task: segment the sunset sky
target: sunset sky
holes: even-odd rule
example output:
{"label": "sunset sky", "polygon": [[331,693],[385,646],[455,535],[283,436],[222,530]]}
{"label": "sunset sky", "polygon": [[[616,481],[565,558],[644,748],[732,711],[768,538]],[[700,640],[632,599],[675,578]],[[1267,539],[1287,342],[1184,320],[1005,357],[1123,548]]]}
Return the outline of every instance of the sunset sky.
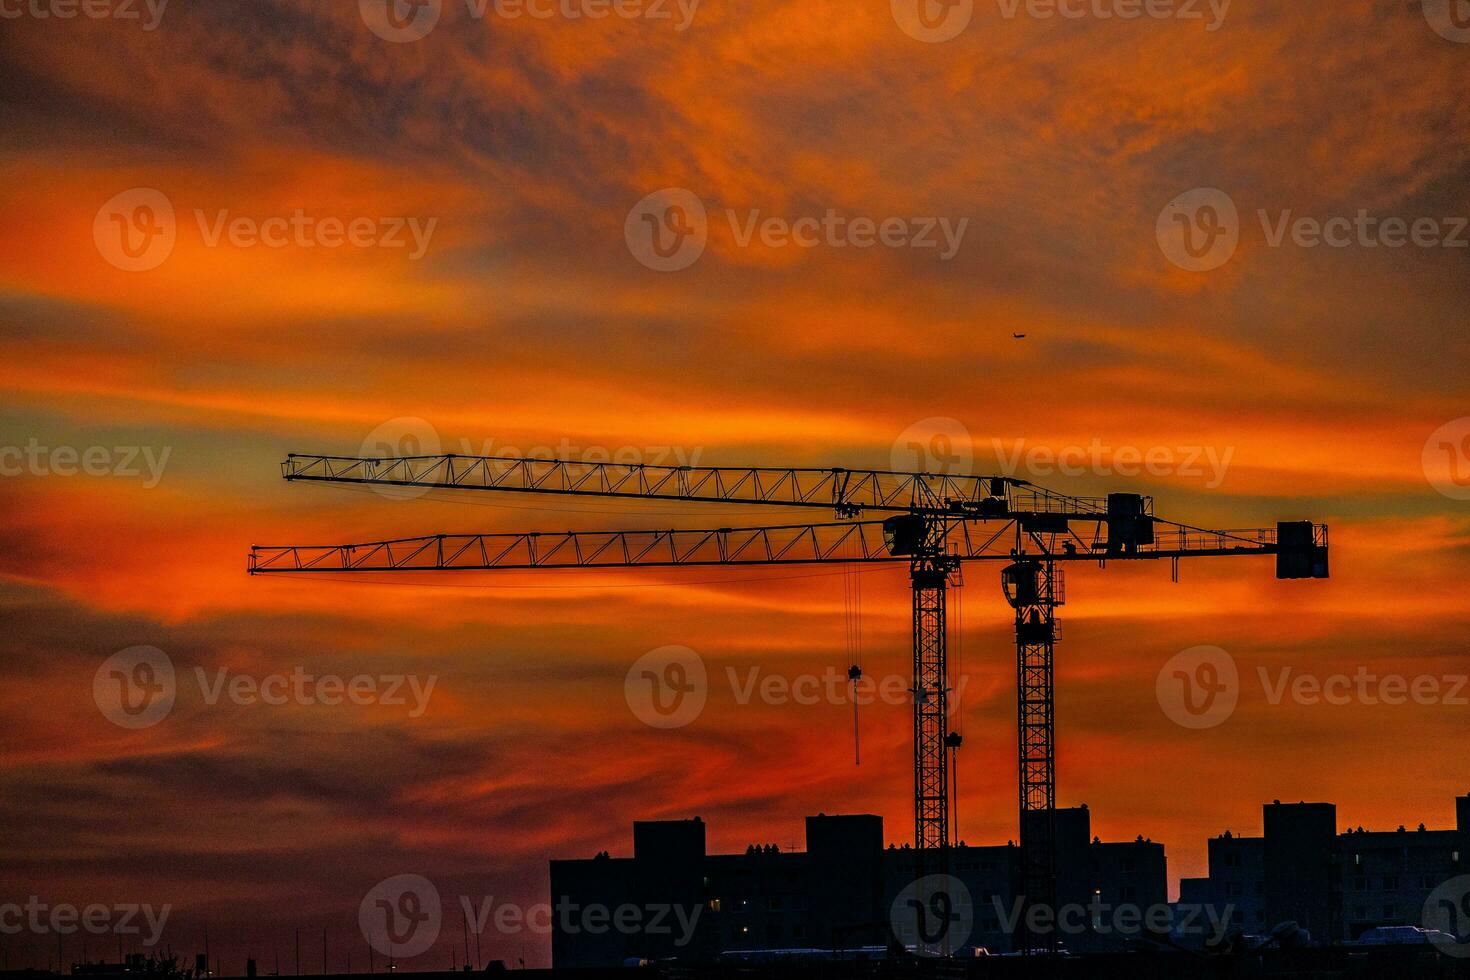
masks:
{"label": "sunset sky", "polygon": [[[1436,677],[1447,694],[1470,671],[1464,579],[1470,566],[1470,230],[1470,49],[1416,0],[1238,1],[1202,19],[1038,16],[985,0],[953,39],[923,39],[888,0],[708,0],[658,16],[568,17],[573,0],[518,18],[447,0],[426,37],[393,42],[370,29],[372,1],[172,0],[156,19],[36,17],[34,4],[2,1],[0,72],[0,452],[0,644],[0,900],[171,904],[168,943],[192,954],[205,924],[229,974],[306,934],[305,968],[319,968],[324,924],[336,966],[364,964],[357,903],[383,877],[423,873],[444,895],[546,901],[548,858],[630,854],[632,820],[703,816],[713,850],[800,845],[805,814],[878,812],[893,843],[912,839],[910,706],[862,708],[863,764],[853,766],[850,705],[740,702],[727,677],[846,673],[849,582],[840,568],[477,574],[360,581],[247,577],[251,544],[336,544],[440,532],[725,526],[827,519],[821,512],[504,496],[403,498],[281,480],[287,452],[354,454],[381,442],[471,453],[630,453],[642,462],[871,467],[915,466],[911,442],[950,447],[945,463],[1032,479],[1068,494],[1151,493],[1159,516],[1220,529],[1307,518],[1332,525],[1332,580],[1276,582],[1269,558],[1158,564],[1071,568],[1056,659],[1059,803],[1090,805],[1095,834],[1165,842],[1171,880],[1204,873],[1207,836],[1259,832],[1263,801],[1335,801],[1343,827],[1452,826],[1454,795],[1470,792],[1468,688],[1425,705],[1274,703],[1259,674]],[[964,684],[959,835],[972,844],[1016,837],[1014,645],[995,567],[966,569],[954,665]],[[204,675],[433,675],[428,706],[208,703]],[[707,708],[683,729],[649,728],[628,708],[623,679],[639,656],[670,644],[696,650],[711,674]],[[1240,667],[1240,706],[1222,725],[1189,731],[1161,710],[1155,680],[1172,656],[1201,644],[1223,648]],[[176,706],[158,725],[129,731],[99,712],[92,680],[112,654],[142,644],[164,651],[179,672]],[[875,677],[909,673],[907,572],[897,565],[862,572],[863,667]],[[1208,272],[1180,267],[1167,208],[1195,189],[1222,191],[1238,210],[1238,248]],[[703,205],[707,246],[686,269],[659,271],[636,239],[640,201],[672,187]],[[763,219],[819,219],[934,227],[935,249],[821,238],[809,247],[745,231]],[[1360,215],[1436,226],[1436,243],[1305,245],[1283,226]],[[151,268],[131,272],[116,235],[164,221],[163,198],[173,247]],[[546,964],[546,937],[486,930],[483,956]],[[55,935],[4,937],[11,966],[55,962]],[[1048,452],[1101,447],[1076,476],[1048,471]],[[422,965],[446,966],[461,929],[451,924]],[[1120,476],[1112,462],[1153,452],[1162,465]],[[372,232],[334,245],[322,219]],[[253,239],[302,215],[276,247]],[[95,473],[69,471],[92,448]]]}

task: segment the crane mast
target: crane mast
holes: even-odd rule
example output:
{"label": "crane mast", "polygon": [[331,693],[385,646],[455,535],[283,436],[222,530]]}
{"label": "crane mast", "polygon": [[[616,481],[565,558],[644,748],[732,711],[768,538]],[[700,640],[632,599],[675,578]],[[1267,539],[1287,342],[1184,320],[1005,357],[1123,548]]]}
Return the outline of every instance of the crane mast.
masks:
{"label": "crane mast", "polygon": [[949,786],[951,781],[949,745],[949,682],[946,643],[947,638],[946,605],[949,578],[958,563],[943,556],[915,561],[911,568],[913,606],[914,784],[916,843],[921,859],[939,851],[940,863],[923,870],[935,873],[947,872],[943,851],[949,846]]}
{"label": "crane mast", "polygon": [[[748,566],[831,563],[908,563],[913,599],[914,836],[917,876],[947,873],[952,834],[950,797],[958,735],[950,730],[946,606],[948,592],[964,561],[1004,562],[1000,584],[1015,614],[1020,840],[1017,893],[1026,906],[1056,907],[1054,646],[1057,638],[1056,610],[1065,600],[1061,567],[1069,563],[1275,555],[1278,579],[1328,578],[1328,528],[1303,521],[1279,523],[1275,529],[1209,530],[1155,518],[1150,497],[1118,492],[1102,498],[1065,495],[1010,477],[813,468],[663,466],[487,456],[350,457],[291,454],[281,466],[287,481],[786,507],[829,509],[836,521],[737,528],[446,534],[355,544],[254,546],[249,557],[250,574],[413,572],[517,569]],[[1055,930],[1024,948],[1057,947]]]}
{"label": "crane mast", "polygon": [[1001,580],[1008,601],[1014,609],[1017,656],[1017,718],[1018,724],[1020,861],[1024,895],[1043,901],[1055,894],[1056,865],[1055,844],[1056,773],[1055,769],[1054,648],[1056,637],[1055,608],[1064,601],[1059,570],[1052,561],[1021,560],[1004,569]]}

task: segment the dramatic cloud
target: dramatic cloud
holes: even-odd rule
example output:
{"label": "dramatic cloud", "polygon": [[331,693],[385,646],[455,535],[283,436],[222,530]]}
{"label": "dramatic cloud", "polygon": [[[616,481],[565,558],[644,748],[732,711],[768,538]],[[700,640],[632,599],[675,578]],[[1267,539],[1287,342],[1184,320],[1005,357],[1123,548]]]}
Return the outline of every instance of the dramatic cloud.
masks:
{"label": "dramatic cloud", "polygon": [[[1255,830],[1261,801],[1330,798],[1354,825],[1444,824],[1465,780],[1450,762],[1462,707],[1272,703],[1278,671],[1446,677],[1470,672],[1463,645],[1470,511],[1425,479],[1425,442],[1467,410],[1469,247],[1389,247],[1360,237],[1357,218],[1441,221],[1469,214],[1470,102],[1460,97],[1469,48],[1436,35],[1416,3],[1231,4],[1224,22],[1034,18],[987,1],[953,41],[926,44],[900,31],[886,2],[703,0],[690,23],[641,19],[477,18],[457,0],[422,40],[392,44],[370,32],[353,4],[172,2],[152,30],[132,21],[21,17],[0,23],[0,389],[0,679],[0,815],[11,843],[0,863],[0,892],[68,901],[173,902],[171,943],[192,951],[205,924],[230,969],[286,951],[294,928],[327,928],[334,958],[368,955],[354,935],[356,902],[379,879],[411,869],[453,894],[544,900],[547,858],[629,850],[631,820],[703,814],[715,847],[800,843],[800,817],[820,811],[881,812],[891,841],[910,837],[908,708],[884,703],[862,708],[863,766],[853,766],[849,704],[740,703],[733,677],[844,674],[851,658],[842,574],[716,572],[254,581],[243,574],[251,544],[351,542],[444,531],[736,525],[771,513],[539,499],[388,498],[279,480],[284,454],[426,438],[452,452],[629,452],[646,462],[895,466],[911,425],[951,427],[962,461],[1082,494],[1132,487],[1156,496],[1159,514],[1206,526],[1254,527],[1308,517],[1333,523],[1333,580],[1278,584],[1265,561],[1197,562],[1172,586],[1166,567],[1080,567],[1071,573],[1057,668],[1060,801],[1090,804],[1099,834],[1166,841],[1172,875],[1200,873],[1208,833]],[[1013,647],[993,569],[966,574],[961,834],[972,844],[1015,837]],[[1220,728],[1186,732],[1159,710],[1154,681],[1174,653],[1206,643],[1229,650],[1243,678],[1240,706]],[[712,677],[708,706],[688,728],[659,732],[640,723],[623,698],[629,664],[667,643],[698,650]],[[312,675],[437,678],[425,706],[241,703],[209,692],[220,678],[260,679]],[[142,644],[164,650],[178,673],[178,699],[166,720],[139,731],[113,725],[93,701],[94,674],[113,653]],[[694,194],[708,214],[705,251],[682,272],[649,269],[623,235],[630,208],[669,186]],[[1224,190],[1239,213],[1238,249],[1215,271],[1187,271],[1168,256],[1157,231],[1166,204],[1199,187]],[[865,668],[874,676],[907,672],[909,599],[902,570],[864,573]],[[126,271],[104,204],[138,187],[161,192],[173,212],[171,251],[148,271]],[[852,246],[854,219],[932,228],[937,248]],[[1299,245],[1290,229],[1298,218],[1355,222],[1347,247]],[[541,936],[486,936],[489,955],[545,963]],[[770,219],[822,229],[811,248],[759,230]],[[446,966],[455,927],[423,961]],[[50,936],[11,960],[55,956]],[[1153,451],[1166,463],[1128,469],[1126,456]]]}

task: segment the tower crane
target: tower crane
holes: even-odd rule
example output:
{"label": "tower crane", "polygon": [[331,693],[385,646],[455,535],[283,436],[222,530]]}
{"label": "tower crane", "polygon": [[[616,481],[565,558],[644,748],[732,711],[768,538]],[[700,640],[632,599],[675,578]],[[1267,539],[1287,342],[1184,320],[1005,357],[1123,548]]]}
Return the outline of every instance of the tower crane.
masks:
{"label": "tower crane", "polygon": [[1269,529],[1208,530],[1155,517],[1151,498],[1130,492],[1087,497],[1060,494],[1018,478],[831,468],[701,467],[462,455],[355,457],[291,454],[282,465],[285,480],[297,482],[808,508],[828,511],[836,518],[827,522],[688,530],[626,530],[432,535],[357,544],[254,546],[248,560],[251,575],[578,568],[789,565],[821,563],[907,563],[912,587],[912,666],[915,853],[919,876],[947,871],[953,754],[960,738],[948,729],[950,691],[946,650],[946,597],[963,562],[1002,562],[1001,583],[1015,620],[1020,821],[1020,892],[1027,904],[1055,907],[1056,874],[1053,817],[1056,801],[1053,671],[1057,609],[1065,600],[1062,568],[1069,563],[1171,559],[1206,557],[1275,556],[1278,579],[1328,577],[1328,529],[1310,522],[1283,522]]}

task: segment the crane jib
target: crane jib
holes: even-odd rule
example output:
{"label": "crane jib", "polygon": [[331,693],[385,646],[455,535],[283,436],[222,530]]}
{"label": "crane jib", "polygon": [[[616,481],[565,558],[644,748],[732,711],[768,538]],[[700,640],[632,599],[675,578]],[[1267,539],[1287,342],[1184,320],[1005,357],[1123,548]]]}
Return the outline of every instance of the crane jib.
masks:
{"label": "crane jib", "polygon": [[[565,460],[446,455],[382,458],[291,455],[282,466],[287,480],[419,488],[429,491],[496,492],[830,509],[838,521],[689,530],[629,530],[440,535],[347,545],[253,547],[248,561],[251,575],[580,568],[625,569],[688,566],[760,566],[907,562],[913,596],[914,806],[915,876],[947,873],[950,847],[958,838],[950,790],[962,738],[948,729],[947,595],[965,561],[1004,562],[1001,585],[1015,616],[1019,791],[1020,889],[1028,905],[1055,905],[1056,768],[1053,670],[1057,608],[1066,602],[1061,563],[1275,555],[1277,579],[1328,578],[1328,527],[1297,520],[1262,529],[1211,530],[1157,518],[1152,498],[1131,492],[1097,497],[1061,494],[1012,477],[914,473],[838,468],[672,467]],[[1056,931],[1022,948],[1057,947]]]}

